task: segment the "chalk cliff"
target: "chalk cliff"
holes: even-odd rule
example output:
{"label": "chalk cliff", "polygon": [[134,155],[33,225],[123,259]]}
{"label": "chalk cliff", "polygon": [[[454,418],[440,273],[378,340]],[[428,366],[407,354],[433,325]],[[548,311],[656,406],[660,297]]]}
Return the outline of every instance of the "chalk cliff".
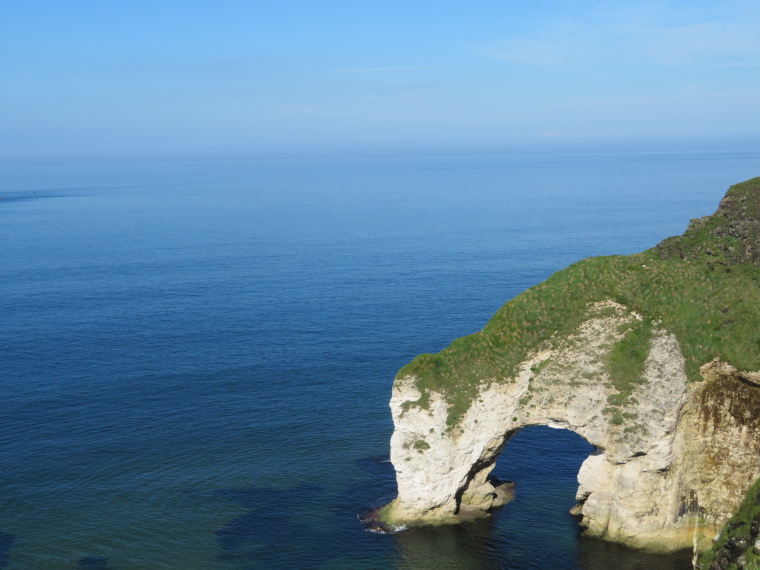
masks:
{"label": "chalk cliff", "polygon": [[591,258],[577,263],[505,304],[479,333],[457,340],[437,355],[421,355],[397,373],[390,402],[395,428],[391,441],[391,459],[396,471],[398,497],[375,515],[387,525],[442,524],[485,515],[510,499],[510,488],[488,479],[505,442],[524,426],[542,425],[573,430],[596,448],[579,469],[576,513],[588,534],[637,546],[669,551],[691,545],[695,535],[704,547],[741,503],[746,490],[760,475],[760,372],[760,331],[760,177],[731,187],[714,215],[692,221],[685,233],[637,255]]}

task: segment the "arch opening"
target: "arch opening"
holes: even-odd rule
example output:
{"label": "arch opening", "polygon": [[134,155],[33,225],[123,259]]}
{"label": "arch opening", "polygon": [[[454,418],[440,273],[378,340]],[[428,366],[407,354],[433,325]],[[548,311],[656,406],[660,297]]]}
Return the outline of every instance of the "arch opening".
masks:
{"label": "arch opening", "polygon": [[510,510],[518,512],[530,519],[541,517],[558,525],[569,525],[575,528],[578,524],[567,514],[576,503],[575,497],[578,490],[578,472],[585,459],[596,452],[596,448],[579,435],[569,430],[540,425],[522,427],[509,437],[499,454],[490,475],[494,480],[514,482],[515,501]]}
{"label": "arch opening", "polygon": [[489,475],[494,483],[510,481],[514,483],[514,500],[502,508],[495,509],[488,523],[488,546],[491,556],[508,561],[516,567],[538,563],[543,567],[555,567],[558,560],[576,560],[567,567],[600,570],[633,563],[635,567],[650,570],[684,570],[691,567],[690,551],[670,554],[655,554],[594,538],[582,536],[578,518],[571,514],[579,487],[578,474],[582,464],[590,456],[603,452],[571,430],[540,425],[525,426],[511,434],[496,458],[494,467]]}

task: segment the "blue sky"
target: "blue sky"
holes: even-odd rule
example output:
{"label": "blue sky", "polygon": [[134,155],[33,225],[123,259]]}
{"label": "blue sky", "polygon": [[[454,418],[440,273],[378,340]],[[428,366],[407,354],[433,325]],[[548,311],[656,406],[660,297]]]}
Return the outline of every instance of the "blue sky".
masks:
{"label": "blue sky", "polygon": [[166,155],[444,147],[497,148],[501,145],[529,145],[547,141],[597,141],[681,139],[760,140],[760,4],[757,0],[621,2],[533,1],[431,2],[291,1],[69,1],[6,0],[0,4],[0,158],[18,157]]}

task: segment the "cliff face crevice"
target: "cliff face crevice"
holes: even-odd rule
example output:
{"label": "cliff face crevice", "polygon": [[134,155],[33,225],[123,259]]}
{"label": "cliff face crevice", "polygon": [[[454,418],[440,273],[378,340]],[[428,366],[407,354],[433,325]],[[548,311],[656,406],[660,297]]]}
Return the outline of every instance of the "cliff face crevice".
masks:
{"label": "cliff face crevice", "polygon": [[[571,430],[593,445],[596,451],[583,462],[578,474],[577,513],[587,534],[635,546],[669,550],[691,546],[695,531],[705,547],[741,502],[747,488],[760,474],[760,372],[760,329],[760,276],[755,269],[755,206],[760,203],[760,178],[732,188],[716,214],[692,224],[682,239],[667,240],[657,249],[628,257],[591,259],[572,266],[506,304],[480,333],[459,340],[437,355],[423,355],[398,372],[390,404],[395,428],[391,441],[391,460],[397,473],[398,497],[376,514],[385,524],[447,524],[486,514],[511,499],[511,488],[488,478],[506,442],[524,426],[541,425]],[[737,232],[747,233],[752,244],[743,246]],[[727,269],[716,273],[716,264]]]}

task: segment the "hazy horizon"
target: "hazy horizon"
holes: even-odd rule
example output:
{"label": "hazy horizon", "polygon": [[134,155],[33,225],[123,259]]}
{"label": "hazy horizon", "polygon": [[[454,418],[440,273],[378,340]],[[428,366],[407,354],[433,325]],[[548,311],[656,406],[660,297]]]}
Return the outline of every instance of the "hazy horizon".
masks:
{"label": "hazy horizon", "polygon": [[0,109],[0,160],[66,158],[401,152],[489,152],[586,148],[638,149],[679,146],[700,151],[760,147],[760,4],[743,0],[717,4],[703,1],[587,2],[545,0],[527,5],[489,1],[474,6],[430,2],[359,5],[343,1],[259,3],[232,1],[216,4],[195,1],[151,3],[140,0],[122,6],[79,0],[63,4],[33,0],[0,8],[0,58],[4,79]]}

